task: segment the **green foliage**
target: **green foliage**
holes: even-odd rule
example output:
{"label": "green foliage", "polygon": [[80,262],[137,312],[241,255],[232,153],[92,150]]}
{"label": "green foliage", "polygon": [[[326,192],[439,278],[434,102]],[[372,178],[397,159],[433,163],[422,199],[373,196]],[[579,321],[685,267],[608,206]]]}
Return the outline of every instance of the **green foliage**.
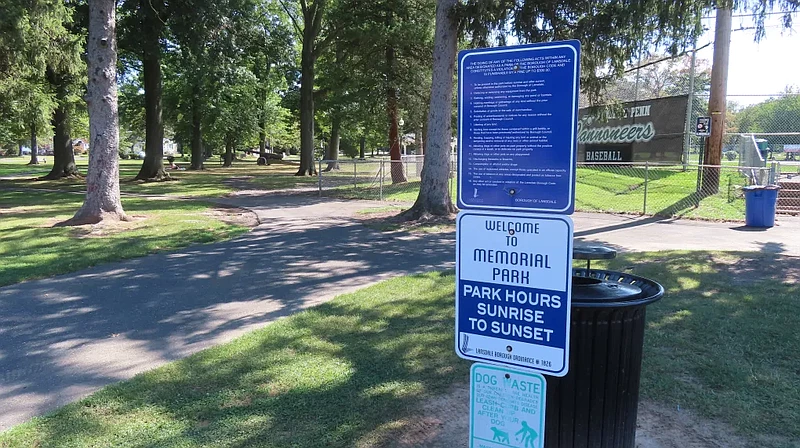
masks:
{"label": "green foliage", "polygon": [[[745,108],[736,115],[734,121],[740,133],[776,133],[797,132],[800,128],[800,94],[789,91],[786,95],[771,99]],[[770,137],[770,142],[780,144],[798,143],[798,137],[785,136],[781,137]]]}
{"label": "green foliage", "polygon": [[[430,75],[433,40],[434,1],[384,0],[370,3],[371,8],[356,0],[340,0],[331,6],[328,18],[336,25],[337,37],[330,50],[320,57],[319,90],[323,93],[319,108],[323,113],[323,121],[330,122],[335,114],[342,120],[342,133],[355,143],[362,135],[369,140],[370,146],[384,147],[388,145],[387,91],[395,88],[401,116],[409,130],[419,129],[426,118],[430,92]],[[388,50],[392,51],[392,63],[387,60]]]}
{"label": "green foliage", "polygon": [[[624,74],[630,63],[654,50],[676,55],[691,47],[703,31],[701,18],[720,3],[710,0],[695,0],[678,3],[659,0],[597,0],[593,1],[573,0],[562,0],[555,2],[545,2],[534,0],[468,0],[460,4],[458,13],[461,18],[461,27],[475,45],[485,46],[494,41],[503,46],[511,34],[523,42],[538,42],[569,39],[578,39],[582,44],[581,87],[592,103],[598,103],[604,96],[604,89]],[[785,12],[785,23],[790,26],[792,14],[800,8],[800,3],[795,0],[737,0],[724,3],[739,11],[752,12],[757,24],[756,38],[763,36],[765,13],[775,8]]]}
{"label": "green foliage", "polygon": [[59,1],[37,0],[25,2],[6,0],[0,0],[0,51],[0,105],[0,136],[0,146],[10,146],[26,137],[32,126],[41,134],[46,134],[55,108],[59,105],[73,112],[84,110],[78,106],[84,91],[85,65],[81,59],[85,42],[85,35],[81,20],[82,9],[73,1]]}
{"label": "green foliage", "polygon": [[246,0],[216,1],[184,0],[169,3],[169,9],[166,32],[173,45],[166,45],[164,57],[164,119],[173,131],[178,141],[189,142],[191,135],[191,119],[195,110],[200,113],[205,143],[210,146],[221,148],[228,137],[235,137],[235,145],[257,146],[259,129],[274,144],[288,144],[295,141],[287,112],[283,107],[281,94],[286,90],[286,80],[294,56],[287,17],[276,1],[268,0],[256,2]]}

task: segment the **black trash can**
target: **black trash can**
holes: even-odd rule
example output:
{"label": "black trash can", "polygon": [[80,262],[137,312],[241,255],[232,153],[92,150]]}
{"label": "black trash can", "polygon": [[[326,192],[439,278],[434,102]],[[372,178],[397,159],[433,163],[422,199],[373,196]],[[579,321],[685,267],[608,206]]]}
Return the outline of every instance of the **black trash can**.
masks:
{"label": "black trash can", "polygon": [[570,363],[568,375],[562,378],[547,377],[545,448],[584,448],[589,447],[606,448],[634,448],[646,306],[660,299],[665,291],[660,284],[644,278],[619,272],[590,269],[573,269],[573,282],[570,339]]}

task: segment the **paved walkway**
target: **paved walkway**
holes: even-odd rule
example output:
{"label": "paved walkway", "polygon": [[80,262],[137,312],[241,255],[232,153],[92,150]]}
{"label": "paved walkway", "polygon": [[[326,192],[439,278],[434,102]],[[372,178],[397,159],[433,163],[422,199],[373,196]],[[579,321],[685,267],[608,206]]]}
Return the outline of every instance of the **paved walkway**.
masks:
{"label": "paved walkway", "polygon": [[[77,273],[0,288],[0,431],[82,397],[104,386],[228,340],[280,318],[338,295],[396,275],[454,267],[454,237],[452,233],[396,236],[370,230],[352,218],[357,210],[382,205],[374,202],[321,199],[308,195],[241,196],[221,201],[254,210],[262,223],[250,233],[232,241],[188,248],[176,253],[154,255],[84,270]],[[577,213],[574,217],[578,240],[603,242],[624,250],[692,249],[763,250],[800,256],[800,219],[782,219],[779,227],[759,232],[745,231],[736,225]]]}
{"label": "paved walkway", "polygon": [[576,241],[599,242],[616,247],[621,252],[671,250],[762,251],[800,257],[800,217],[795,217],[779,215],[776,220],[776,226],[768,229],[757,229],[745,227],[742,223],[728,223],[590,213],[578,213],[573,214]]}

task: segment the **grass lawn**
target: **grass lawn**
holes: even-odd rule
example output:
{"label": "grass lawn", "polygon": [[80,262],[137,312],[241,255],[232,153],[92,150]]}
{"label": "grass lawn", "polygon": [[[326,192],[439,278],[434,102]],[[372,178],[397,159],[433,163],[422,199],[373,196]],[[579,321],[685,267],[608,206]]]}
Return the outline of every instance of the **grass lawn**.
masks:
{"label": "grass lawn", "polygon": [[[700,199],[696,193],[697,174],[695,170],[682,171],[681,167],[650,167],[648,174],[646,214],[660,216],[739,221],[744,219],[744,202],[740,187],[746,184],[745,178],[734,169],[726,169],[721,173],[720,193]],[[640,214],[644,211],[645,181],[645,168],[622,166],[578,167],[576,185],[576,210]],[[363,173],[359,172],[354,183],[352,170],[323,175],[323,192],[329,196],[350,199],[367,199],[394,202],[414,202],[418,195],[420,184],[419,180],[393,185],[387,173],[382,187],[376,174],[365,168]],[[456,197],[457,179],[453,178],[450,184],[452,198]]]}
{"label": "grass lawn", "polygon": [[[746,180],[736,169],[724,169],[720,175],[720,193],[700,199],[696,193],[697,179],[697,171],[690,169],[684,171],[679,167],[655,167],[649,169],[647,175],[647,214],[652,215],[721,220],[744,220],[744,201],[740,190],[736,189],[746,184]],[[576,194],[576,210],[591,211],[634,213],[640,214],[644,211],[645,183],[645,169],[641,167],[617,166],[594,166],[577,169]]]}
{"label": "grass lawn", "polygon": [[[202,171],[169,171],[170,175],[177,180],[170,182],[136,182],[132,181],[141,168],[142,160],[120,160],[120,189],[124,193],[206,198],[217,198],[233,192],[245,186],[249,182],[255,187],[270,189],[292,188],[316,182],[316,178],[294,176],[298,166],[287,162],[276,162],[269,166],[257,166],[254,159],[236,161],[232,167],[223,168],[215,157],[205,162],[206,169]],[[30,188],[53,189],[68,191],[85,191],[85,181],[81,179],[69,179],[54,181],[36,181],[28,179],[1,180],[0,185],[7,185]],[[0,176],[24,175],[30,178],[47,174],[51,165],[41,165],[34,167],[25,166],[27,159],[21,158],[0,159]],[[86,174],[88,161],[85,156],[76,158],[76,162],[81,173]],[[178,165],[187,166],[188,163],[178,160]],[[52,163],[51,157],[46,157],[47,161]]]}
{"label": "grass lawn", "polygon": [[37,165],[26,165],[30,159],[30,155],[24,157],[0,157],[0,177],[11,176],[23,176],[27,177],[42,176],[48,173],[52,167],[52,156],[42,156],[48,163]]}
{"label": "grass lawn", "polygon": [[[284,319],[241,338],[104,389],[86,399],[0,434],[0,446],[27,447],[149,446],[172,447],[333,447],[382,446],[388,428],[402,428],[427,399],[445,393],[453,384],[465,387],[469,363],[455,358],[453,347],[453,274],[431,273],[391,280]],[[668,292],[664,299],[648,309],[642,397],[669,405],[678,405],[727,423],[756,446],[781,448],[800,438],[800,391],[797,372],[800,355],[800,314],[796,312],[800,263],[795,259],[751,253],[666,252],[629,255],[612,261],[610,266],[661,280]]]}
{"label": "grass lawn", "polygon": [[[220,197],[242,188],[260,188],[269,190],[316,186],[320,182],[317,177],[294,176],[298,166],[289,162],[279,162],[267,167],[258,167],[252,159],[235,162],[233,167],[223,169],[215,158],[207,160],[205,171],[174,171],[170,173],[178,181],[152,183],[131,181],[137,174],[141,165],[141,160],[120,160],[121,191],[125,193],[207,198]],[[745,184],[745,179],[733,167],[722,171],[720,183],[720,193],[700,199],[696,195],[697,172],[693,170],[682,171],[680,167],[656,167],[650,167],[648,174],[646,215],[740,221],[744,219],[744,201],[739,187]],[[624,166],[584,166],[577,169],[576,209],[580,211],[592,211],[641,214],[645,209],[645,168]],[[380,164],[374,161],[355,163],[355,174],[352,161],[342,161],[340,170],[322,173],[322,187],[325,195],[339,198],[379,200],[408,203],[416,201],[420,184],[419,180],[393,185],[388,171],[383,174],[384,181],[381,186],[379,170]],[[0,158],[0,176],[41,176],[49,171],[48,165],[33,167],[24,165],[28,158]],[[86,188],[84,180],[36,181],[16,179],[1,184],[38,188],[81,191]],[[80,170],[85,173],[87,160],[83,157],[77,160]],[[456,195],[457,179],[453,178],[450,183],[452,198]],[[417,169],[415,165],[409,165],[412,171]]]}
{"label": "grass lawn", "polygon": [[35,278],[41,278],[69,272],[110,261],[141,256],[155,252],[172,250],[194,244],[223,240],[246,232],[249,228],[233,223],[229,224],[220,220],[220,213],[214,213],[211,205],[192,201],[157,201],[138,198],[123,198],[123,208],[134,220],[108,226],[83,226],[68,228],[53,228],[53,224],[70,218],[83,202],[83,195],[63,193],[0,190],[0,260],[0,286]]}

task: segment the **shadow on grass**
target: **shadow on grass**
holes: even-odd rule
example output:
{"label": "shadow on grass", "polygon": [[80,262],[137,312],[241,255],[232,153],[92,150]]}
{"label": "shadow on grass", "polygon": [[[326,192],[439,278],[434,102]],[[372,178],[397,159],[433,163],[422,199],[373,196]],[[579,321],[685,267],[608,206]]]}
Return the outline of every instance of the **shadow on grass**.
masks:
{"label": "shadow on grass", "polygon": [[[215,348],[109,388],[38,422],[41,431],[39,441],[45,446],[63,446],[72,441],[97,437],[103,443],[130,446],[243,446],[350,447],[363,438],[380,443],[382,435],[374,430],[414,411],[422,399],[445,392],[454,379],[465,381],[469,365],[456,359],[451,346],[453,326],[453,273],[415,276],[413,288],[407,288],[398,280],[325,304],[251,334],[231,344]],[[137,428],[139,419],[155,418],[160,424]],[[139,434],[135,437],[118,427],[120,423]],[[393,285],[396,295],[390,300],[385,300]]]}
{"label": "shadow on grass", "polygon": [[[800,437],[800,390],[796,382],[800,356],[800,337],[796,329],[800,324],[798,309],[800,293],[800,259],[767,253],[665,252],[667,253],[629,254],[608,263],[596,263],[651,278],[662,283],[667,291],[663,300],[649,307],[641,395],[661,402],[694,409],[706,416],[724,420],[749,436],[778,436],[797,441]],[[767,437],[756,445],[782,447],[785,440],[768,441]]]}
{"label": "shadow on grass", "polygon": [[[45,446],[80,445],[89,441],[105,446],[191,446],[340,447],[389,445],[385,427],[400,431],[420,409],[420,402],[465,381],[469,364],[453,356],[453,274],[432,273],[383,283],[283,320],[228,344],[214,348],[108,388],[53,415],[0,436],[0,443],[35,440]],[[668,291],[663,300],[649,307],[641,394],[646,398],[699,411],[702,415],[723,420],[754,441],[755,446],[782,448],[800,437],[800,390],[796,387],[800,316],[796,311],[800,292],[800,259],[758,253],[658,252],[623,256],[605,265],[612,269],[624,270],[660,281]]]}

